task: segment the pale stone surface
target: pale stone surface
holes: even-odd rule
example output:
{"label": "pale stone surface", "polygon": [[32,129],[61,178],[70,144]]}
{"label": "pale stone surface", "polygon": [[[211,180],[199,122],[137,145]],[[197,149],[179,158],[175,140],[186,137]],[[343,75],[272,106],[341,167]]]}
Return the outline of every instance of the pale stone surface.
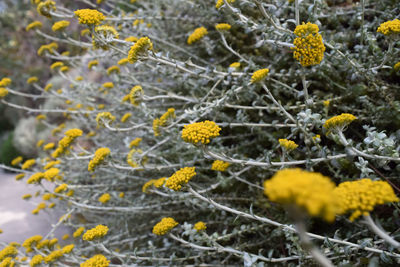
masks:
{"label": "pale stone surface", "polygon": [[[27,193],[34,195],[38,188],[38,187],[26,184],[26,178],[22,181],[14,181],[15,174],[4,173],[0,168],[0,187],[1,191],[0,196],[0,229],[4,231],[0,236],[0,242],[23,242],[25,239],[34,235],[46,235],[51,229],[51,224],[56,223],[61,215],[53,210],[52,209],[50,214],[43,210],[37,215],[34,215],[30,212],[43,200],[39,197],[28,200],[23,200],[22,196]],[[64,227],[56,230],[55,237],[60,238],[64,234],[70,232]]]}

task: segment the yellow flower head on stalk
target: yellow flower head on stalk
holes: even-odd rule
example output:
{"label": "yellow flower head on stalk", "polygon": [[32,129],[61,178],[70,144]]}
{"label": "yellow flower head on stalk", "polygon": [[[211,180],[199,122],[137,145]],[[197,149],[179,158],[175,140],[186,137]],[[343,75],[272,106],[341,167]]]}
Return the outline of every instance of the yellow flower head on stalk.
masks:
{"label": "yellow flower head on stalk", "polygon": [[44,261],[44,257],[42,255],[38,254],[38,255],[33,256],[29,264],[30,264],[31,267],[33,267],[39,265]]}
{"label": "yellow flower head on stalk", "polygon": [[231,63],[229,67],[231,68],[235,68],[236,69],[240,67],[241,66],[240,62],[234,62],[232,63]]}
{"label": "yellow flower head on stalk", "polygon": [[11,161],[11,165],[14,166],[15,166],[22,162],[23,158],[22,156],[19,156],[15,158]]}
{"label": "yellow flower head on stalk", "polygon": [[148,188],[153,185],[155,184],[153,183],[157,180],[154,179],[152,179],[148,181],[142,186],[142,191],[143,193],[147,193]]}
{"label": "yellow flower head on stalk", "polygon": [[57,32],[57,31],[61,31],[67,28],[70,24],[70,22],[65,20],[63,20],[61,21],[55,22],[52,27],[52,31]]}
{"label": "yellow flower head on stalk", "polygon": [[255,71],[252,75],[251,79],[251,83],[254,83],[259,82],[265,79],[265,78],[268,74],[269,73],[269,69],[267,67],[266,69],[262,69]]}
{"label": "yellow flower head on stalk", "polygon": [[194,229],[198,231],[199,233],[199,231],[203,231],[207,229],[205,228],[207,228],[205,223],[201,221],[197,222],[194,226]]}
{"label": "yellow flower head on stalk", "polygon": [[15,265],[15,260],[14,262],[12,257],[6,257],[5,259],[0,262],[0,266],[3,267],[14,267]]}
{"label": "yellow flower head on stalk", "polygon": [[97,225],[97,226],[89,230],[88,230],[83,234],[82,239],[86,241],[90,241],[104,237],[107,233],[109,229],[107,226],[101,225]]}
{"label": "yellow flower head on stalk", "polygon": [[[222,0],[217,0],[215,8],[216,7],[218,10],[224,3],[224,1]],[[229,3],[230,4],[235,2],[235,0],[226,0],[228,4]]]}
{"label": "yellow flower head on stalk", "polygon": [[71,144],[75,139],[83,134],[82,130],[78,129],[70,129],[65,132],[65,137],[62,138],[58,143],[58,145],[56,149],[52,154],[51,156],[54,158],[56,158],[65,153]]}
{"label": "yellow flower head on stalk", "polygon": [[88,169],[89,172],[93,172],[96,166],[100,165],[110,153],[110,149],[105,147],[97,149],[92,160],[89,162]]}
{"label": "yellow flower head on stalk", "polygon": [[142,140],[142,138],[136,138],[130,142],[129,146],[130,150],[132,147],[138,147],[140,143]]}
{"label": "yellow flower head on stalk", "polygon": [[9,245],[7,246],[1,250],[0,251],[0,261],[1,261],[8,257],[12,256],[16,256],[18,254],[18,250],[13,246]]}
{"label": "yellow flower head on stalk", "polygon": [[226,23],[221,23],[219,24],[218,24],[215,26],[216,30],[221,31],[227,31],[231,29],[231,25]]}
{"label": "yellow flower head on stalk", "polygon": [[24,170],[29,169],[36,163],[35,159],[29,159],[25,161],[21,167]]}
{"label": "yellow flower head on stalk", "polygon": [[110,124],[115,121],[116,117],[114,116],[109,112],[100,112],[96,117],[96,121],[98,126],[105,126],[104,122],[105,123]]}
{"label": "yellow flower head on stalk", "polygon": [[48,169],[48,170],[44,172],[44,175],[43,173],[45,179],[51,182],[53,182],[56,176],[57,177],[59,174],[60,170],[57,168],[52,168]]}
{"label": "yellow flower head on stalk", "polygon": [[294,52],[293,56],[301,65],[305,67],[320,64],[324,56],[325,48],[323,43],[322,36],[318,33],[319,29],[317,25],[309,22],[306,25],[303,21],[303,24],[296,27],[294,34],[298,36],[293,43],[295,47],[291,48]]}
{"label": "yellow flower head on stalk", "polygon": [[133,36],[130,36],[124,39],[126,42],[135,42],[139,39],[138,38]]}
{"label": "yellow flower head on stalk", "polygon": [[76,238],[82,235],[82,234],[85,230],[85,229],[84,227],[80,227],[73,233],[73,237]]}
{"label": "yellow flower head on stalk", "polygon": [[90,30],[88,29],[84,29],[82,30],[81,30],[80,34],[81,36],[85,36],[89,34],[90,32]]}
{"label": "yellow flower head on stalk", "polygon": [[26,26],[25,30],[28,31],[32,30],[33,29],[37,29],[42,27],[44,25],[39,21],[35,21],[31,23]]}
{"label": "yellow flower head on stalk", "polygon": [[37,12],[41,15],[46,17],[51,18],[51,16],[50,12],[56,10],[55,2],[51,0],[45,0],[47,1],[40,2],[37,7]]}
{"label": "yellow flower head on stalk", "polygon": [[399,34],[400,32],[400,20],[398,19],[393,19],[395,20],[385,22],[381,24],[380,25],[376,31],[385,35]]}
{"label": "yellow flower head on stalk", "polygon": [[38,82],[38,78],[35,76],[31,76],[33,77],[29,77],[27,80],[27,83],[30,84],[37,83]]}
{"label": "yellow flower head on stalk", "polygon": [[166,180],[165,185],[167,187],[175,191],[178,191],[183,187],[181,186],[187,184],[190,180],[192,178],[196,175],[195,168],[196,167],[184,167],[177,171],[170,177]]}
{"label": "yellow flower head on stalk", "polygon": [[219,133],[221,129],[215,122],[206,120],[206,121],[194,123],[187,125],[185,125],[181,135],[182,139],[186,142],[197,144],[199,143],[206,144],[210,143],[210,139],[219,136]]}
{"label": "yellow flower head on stalk", "polygon": [[18,181],[24,178],[26,175],[25,173],[20,173],[22,174],[19,174],[15,176],[15,180]]}
{"label": "yellow flower head on stalk", "polygon": [[28,180],[27,179],[27,184],[35,184],[40,182],[44,177],[44,173],[40,172],[39,172],[32,174]]}
{"label": "yellow flower head on stalk", "polygon": [[124,58],[120,59],[117,63],[117,64],[123,66],[121,65],[126,65],[128,62],[129,64],[129,62],[128,58]]}
{"label": "yellow flower head on stalk", "polygon": [[54,250],[56,251],[52,251],[49,255],[44,258],[44,261],[47,263],[53,262],[62,257],[63,256],[63,252],[60,250]]}
{"label": "yellow flower head on stalk", "polygon": [[400,69],[400,61],[396,63],[393,68],[395,71],[399,71]]}
{"label": "yellow flower head on stalk", "polygon": [[96,34],[92,35],[92,40],[93,46],[96,50],[100,48],[104,50],[108,50],[109,49],[109,45],[113,45],[114,44],[113,39],[118,39],[119,35],[117,31],[111,26],[105,25],[101,25],[103,26],[98,26],[94,29]]}
{"label": "yellow flower head on stalk", "polygon": [[26,239],[22,244],[22,248],[23,247],[25,248],[27,252],[31,252],[33,247],[37,245],[43,238],[41,235],[36,235]]}
{"label": "yellow flower head on stalk", "polygon": [[26,200],[32,198],[32,195],[30,194],[26,194],[22,196],[22,199]]}
{"label": "yellow flower head on stalk", "polygon": [[204,37],[204,36],[208,34],[208,32],[206,28],[204,27],[198,27],[190,34],[187,40],[187,44],[191,45],[193,43],[198,41]]}
{"label": "yellow flower head on stalk", "polygon": [[144,95],[144,92],[141,86],[139,85],[137,85],[133,87],[128,95],[129,95],[129,100],[132,105],[137,106],[138,106],[140,102],[140,98]]}
{"label": "yellow flower head on stalk", "polygon": [[116,65],[109,67],[107,70],[107,74],[110,75],[113,73],[119,74],[120,72],[120,68],[117,66]]}
{"label": "yellow flower head on stalk", "polygon": [[219,171],[221,172],[226,171],[226,170],[230,165],[230,163],[229,162],[225,162],[220,160],[215,160],[212,165],[211,170]]}
{"label": "yellow flower head on stalk", "polygon": [[0,81],[0,87],[6,87],[11,84],[12,80],[10,78],[4,77],[6,78],[2,78]]}
{"label": "yellow flower head on stalk", "polygon": [[[127,156],[127,162],[130,166],[134,168],[138,168],[139,166],[138,160],[140,160],[140,155],[141,155],[143,151],[140,149],[131,149]],[[142,160],[143,165],[146,161],[146,157],[145,156]]]}
{"label": "yellow flower head on stalk", "polygon": [[129,63],[133,64],[134,63],[138,60],[139,56],[144,55],[146,54],[148,50],[153,50],[153,45],[151,41],[148,37],[143,37],[136,41],[136,42],[130,49],[128,55],[128,59]]}
{"label": "yellow flower head on stalk", "polygon": [[79,9],[74,12],[75,16],[77,16],[78,19],[80,24],[85,24],[89,26],[98,25],[105,19],[105,16],[100,12],[94,9]]}
{"label": "yellow flower head on stalk", "polygon": [[105,84],[104,82],[102,86],[107,89],[111,89],[114,88],[114,84],[111,82],[106,82]]}
{"label": "yellow flower head on stalk", "polygon": [[157,235],[164,235],[167,233],[179,224],[179,223],[174,220],[173,218],[169,217],[165,217],[158,223],[154,226],[152,232]]}
{"label": "yellow flower head on stalk", "polygon": [[54,63],[49,67],[53,70],[54,70],[58,68],[60,68],[64,66],[64,63],[60,61],[58,61]]}
{"label": "yellow flower head on stalk", "polygon": [[6,88],[0,87],[0,99],[1,99],[8,95],[9,92]]}
{"label": "yellow flower head on stalk", "polygon": [[67,245],[62,248],[62,252],[65,254],[67,254],[71,253],[75,246],[74,244],[70,244],[68,245]]}
{"label": "yellow flower head on stalk", "polygon": [[54,191],[56,193],[60,193],[64,192],[68,189],[68,185],[64,183],[65,184],[62,184],[55,188]]}
{"label": "yellow flower head on stalk", "polygon": [[98,65],[99,64],[98,60],[93,60],[88,63],[88,68],[91,69],[93,67]]}
{"label": "yellow flower head on stalk", "polygon": [[58,160],[56,161],[51,161],[44,166],[44,167],[42,168],[46,170],[51,168],[55,166],[56,165],[60,164],[62,162]]}
{"label": "yellow flower head on stalk", "polygon": [[121,119],[121,122],[124,123],[133,115],[129,112],[128,112],[124,114]]}
{"label": "yellow flower head on stalk", "polygon": [[80,267],[108,267],[110,262],[105,256],[101,254],[98,254],[90,258],[81,264]]}
{"label": "yellow flower head on stalk", "polygon": [[53,54],[55,49],[58,49],[58,44],[54,42],[50,43],[46,45],[43,45],[38,49],[37,54],[40,56],[42,56],[45,51],[46,53],[46,50],[49,54]]}
{"label": "yellow flower head on stalk", "polygon": [[293,205],[298,207],[314,217],[320,217],[329,222],[333,221],[339,209],[339,202],[338,204],[334,193],[335,185],[329,178],[317,173],[305,171],[298,168],[286,169],[276,172],[272,178],[264,182],[264,194],[272,201],[286,205]]}
{"label": "yellow flower head on stalk", "polygon": [[43,146],[43,150],[46,151],[54,148],[55,146],[55,144],[53,143],[47,143],[47,144]]}
{"label": "yellow flower head on stalk", "polygon": [[399,201],[390,185],[385,181],[373,181],[367,178],[358,180],[345,182],[338,185],[334,192],[337,199],[339,199],[341,208],[341,215],[352,211],[352,213],[349,219],[353,221],[362,215],[367,216],[373,210],[376,205],[381,205],[386,203],[397,202]]}
{"label": "yellow flower head on stalk", "polygon": [[152,186],[153,186],[157,188],[161,188],[164,184],[166,180],[166,177],[161,177],[163,178],[156,179],[152,179],[145,183],[142,187],[142,191],[143,193],[147,193],[148,188]]}
{"label": "yellow flower head on stalk", "polygon": [[327,135],[328,135],[333,131],[343,131],[346,126],[347,126],[353,121],[357,119],[354,115],[346,113],[342,113],[341,115],[335,116],[327,120],[326,121],[323,126],[327,131]]}
{"label": "yellow flower head on stalk", "polygon": [[290,151],[296,149],[298,146],[294,141],[286,139],[280,139],[278,140],[280,145],[280,146],[286,150],[286,151]]}
{"label": "yellow flower head on stalk", "polygon": [[104,204],[108,202],[111,198],[110,194],[106,193],[102,194],[98,199],[98,201]]}
{"label": "yellow flower head on stalk", "polygon": [[175,111],[175,109],[174,108],[170,108],[160,117],[159,122],[160,126],[164,127],[165,126],[167,125],[169,119],[173,119],[176,118]]}

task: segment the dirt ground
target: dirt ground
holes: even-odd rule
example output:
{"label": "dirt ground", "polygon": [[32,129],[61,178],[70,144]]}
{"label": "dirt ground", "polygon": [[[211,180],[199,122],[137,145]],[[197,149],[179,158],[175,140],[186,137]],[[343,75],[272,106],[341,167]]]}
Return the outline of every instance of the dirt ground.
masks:
{"label": "dirt ground", "polygon": [[[46,235],[51,229],[51,224],[57,222],[62,213],[60,214],[51,209],[51,214],[47,213],[46,210],[42,210],[38,215],[34,215],[30,212],[43,200],[39,197],[27,201],[22,199],[23,194],[30,194],[34,195],[38,188],[32,185],[26,184],[26,178],[21,181],[14,180],[15,174],[5,173],[0,169],[0,229],[4,232],[0,234],[0,243],[4,242],[8,243],[13,241],[21,243],[27,238],[36,235]],[[64,234],[69,232],[65,226],[55,231],[55,237],[59,238]]]}

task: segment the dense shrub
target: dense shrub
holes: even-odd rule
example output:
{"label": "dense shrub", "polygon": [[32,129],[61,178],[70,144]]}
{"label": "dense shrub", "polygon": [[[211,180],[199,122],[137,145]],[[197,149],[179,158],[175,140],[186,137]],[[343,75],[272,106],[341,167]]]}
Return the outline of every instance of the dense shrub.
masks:
{"label": "dense shrub", "polygon": [[[40,156],[24,163],[14,162],[26,176],[26,182],[38,185],[42,193],[33,200],[41,202],[33,212],[39,216],[44,210],[58,209],[66,213],[58,223],[70,226],[74,232],[67,240],[73,245],[61,248],[54,247],[53,230],[45,237],[35,236],[25,241],[19,253],[29,256],[31,266],[40,264],[93,266],[124,265],[182,265],[186,264],[235,265],[311,265],[317,262],[322,265],[398,264],[400,255],[396,250],[400,245],[395,239],[399,219],[397,199],[399,168],[400,109],[398,75],[400,21],[394,19],[399,15],[398,1],[262,1],[254,0],[182,1],[176,0],[132,1],[31,1],[41,17],[27,27],[32,36],[40,39],[43,45],[37,48],[38,56],[52,59],[47,71],[63,80],[57,85],[38,77],[29,77],[26,85],[35,89],[36,93],[23,93],[6,80],[0,93],[2,103],[36,115],[36,129],[51,128],[47,137],[36,140]],[[9,95],[42,100],[41,108],[30,108],[8,101]],[[11,247],[5,247],[2,260],[15,255]],[[44,179],[51,182],[51,186],[40,183]]]}

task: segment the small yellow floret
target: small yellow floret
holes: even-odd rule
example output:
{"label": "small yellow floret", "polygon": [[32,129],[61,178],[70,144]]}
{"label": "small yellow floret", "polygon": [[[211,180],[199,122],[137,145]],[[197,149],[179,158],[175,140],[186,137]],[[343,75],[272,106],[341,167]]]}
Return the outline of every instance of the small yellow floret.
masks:
{"label": "small yellow floret", "polygon": [[25,161],[21,167],[24,170],[29,169],[36,163],[35,159],[29,159]]}
{"label": "small yellow floret", "polygon": [[70,22],[68,21],[63,20],[61,21],[55,22],[52,27],[52,29],[54,32],[61,31],[68,27],[70,24]]}
{"label": "small yellow floret", "polygon": [[98,201],[104,204],[108,202],[111,198],[110,194],[106,193],[102,195],[98,198]]}
{"label": "small yellow floret", "polygon": [[198,222],[194,225],[194,229],[198,231],[203,231],[207,229],[205,228],[207,228],[205,223],[201,221]]}
{"label": "small yellow floret", "polygon": [[343,131],[346,126],[347,126],[353,121],[357,119],[354,115],[346,113],[342,113],[341,115],[335,116],[327,120],[326,121],[323,126],[327,131],[327,134],[331,133],[333,131]]}
{"label": "small yellow floret", "polygon": [[11,161],[11,165],[14,166],[15,166],[22,162],[23,158],[22,156],[19,156],[15,158]]}
{"label": "small yellow floret", "polygon": [[220,171],[222,172],[226,170],[230,165],[230,163],[229,162],[225,162],[220,160],[215,160],[212,165],[211,170]]}
{"label": "small yellow floret", "polygon": [[290,151],[296,149],[298,146],[294,141],[286,139],[280,139],[278,140],[281,147],[288,151]]}
{"label": "small yellow floret", "polygon": [[86,231],[82,237],[82,239],[86,241],[91,241],[100,238],[104,237],[107,233],[109,229],[107,226],[101,225],[97,225],[97,226],[91,229]]}
{"label": "small yellow floret", "polygon": [[229,67],[234,68],[239,68],[241,66],[240,62],[234,62],[232,63],[231,63]]}
{"label": "small yellow floret", "polygon": [[80,267],[108,267],[110,262],[104,255],[100,254],[99,254],[92,257],[81,264]]}
{"label": "small yellow floret", "polygon": [[127,121],[132,115],[130,112],[125,113],[122,117],[121,120],[122,124],[123,123]]}
{"label": "small yellow floret", "polygon": [[88,68],[91,69],[93,67],[98,65],[99,64],[98,60],[93,60],[88,63]]}
{"label": "small yellow floret", "polygon": [[215,26],[216,30],[222,31],[226,31],[231,29],[231,25],[226,23],[221,23],[219,24],[218,24]]}
{"label": "small yellow floret", "polygon": [[173,218],[169,217],[165,217],[158,223],[154,226],[152,232],[157,235],[164,235],[178,225],[178,221],[177,223]]}
{"label": "small yellow floret", "polygon": [[206,35],[209,33],[205,27],[198,27],[200,28],[196,28],[189,36],[187,40],[187,43],[190,45],[195,42],[199,41],[201,39]]}
{"label": "small yellow floret", "polygon": [[81,236],[85,229],[84,227],[80,227],[73,233],[73,237],[75,238]]}
{"label": "small yellow floret", "polygon": [[400,20],[398,19],[393,19],[395,20],[385,22],[380,25],[376,31],[385,35],[397,34],[400,33]]}
{"label": "small yellow floret", "polygon": [[254,83],[259,82],[265,79],[265,78],[268,74],[269,73],[269,69],[267,67],[266,69],[262,69],[255,71],[252,75],[251,79],[251,83]]}
{"label": "small yellow floret", "polygon": [[139,146],[139,145],[142,140],[142,138],[136,138],[130,142],[129,146],[130,150],[132,147],[136,147]]}
{"label": "small yellow floret", "polygon": [[181,189],[183,185],[187,184],[191,178],[195,176],[196,175],[195,168],[196,167],[184,167],[186,168],[182,168],[174,173],[173,175],[166,180],[165,185],[167,187],[175,191],[177,191]]}
{"label": "small yellow floret", "polygon": [[134,63],[139,59],[139,56],[146,54],[147,51],[149,50],[153,50],[153,45],[151,41],[148,37],[143,37],[136,41],[136,42],[133,46],[132,45],[128,54],[128,59],[129,63],[133,64]]}
{"label": "small yellow floret", "polygon": [[100,12],[96,10],[92,9],[79,9],[81,10],[76,10],[74,13],[78,18],[80,24],[85,24],[89,26],[95,25],[99,25],[105,18],[105,16]]}
{"label": "small yellow floret", "polygon": [[38,82],[38,78],[35,76],[31,76],[33,77],[29,77],[27,80],[27,83],[30,84],[37,83]]}
{"label": "small yellow floret", "polygon": [[29,31],[33,29],[41,28],[43,24],[39,21],[35,21],[27,25],[25,29],[27,30],[25,31]]}
{"label": "small yellow floret", "polygon": [[215,122],[206,120],[206,121],[194,123],[187,125],[185,125],[181,135],[182,139],[186,142],[189,142],[194,144],[203,143],[201,144],[206,144],[210,143],[210,139],[219,136],[219,133],[221,129]]}
{"label": "small yellow floret", "polygon": [[[224,1],[222,0],[217,0],[216,6],[215,6],[218,10],[224,3]],[[228,4],[234,3],[236,1],[234,0],[226,0]]]}
{"label": "small yellow floret", "polygon": [[105,126],[105,123],[110,124],[115,121],[116,118],[109,112],[101,112],[103,113],[99,113],[96,117],[96,121],[98,126]]}
{"label": "small yellow floret", "polygon": [[89,162],[88,167],[88,171],[93,172],[96,166],[100,165],[110,153],[110,149],[104,147],[102,148],[97,149],[92,160]]}

